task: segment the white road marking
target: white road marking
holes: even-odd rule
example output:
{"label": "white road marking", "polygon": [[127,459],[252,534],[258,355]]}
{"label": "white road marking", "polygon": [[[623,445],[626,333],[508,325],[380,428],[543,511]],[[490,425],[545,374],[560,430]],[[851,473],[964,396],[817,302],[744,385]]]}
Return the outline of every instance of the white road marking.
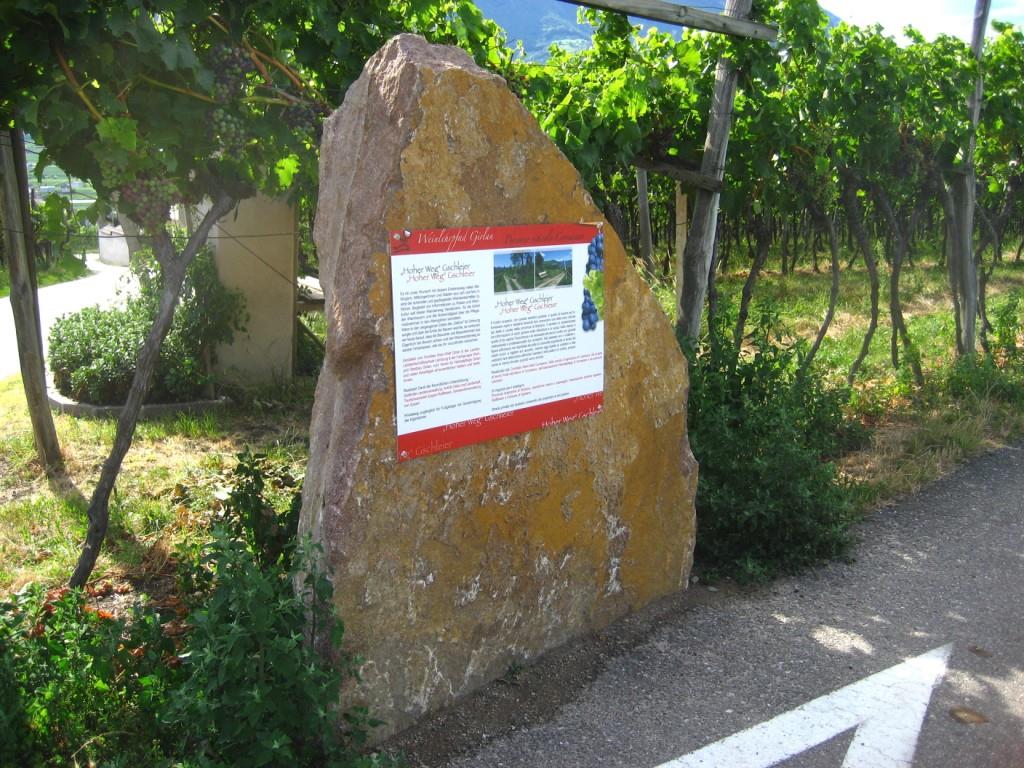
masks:
{"label": "white road marking", "polygon": [[911,768],[918,738],[933,690],[945,674],[952,644],[936,649],[866,678],[689,754],[662,764],[660,768],[768,768],[852,729],[857,729],[842,768]]}

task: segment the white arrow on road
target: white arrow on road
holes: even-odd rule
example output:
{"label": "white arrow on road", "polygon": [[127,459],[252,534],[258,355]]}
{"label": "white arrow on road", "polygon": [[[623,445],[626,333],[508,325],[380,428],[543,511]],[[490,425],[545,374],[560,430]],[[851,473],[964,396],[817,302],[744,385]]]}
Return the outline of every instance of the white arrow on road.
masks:
{"label": "white arrow on road", "polygon": [[952,645],[946,645],[866,678],[699,750],[662,764],[658,768],[768,768],[852,729],[857,729],[842,768],[911,768],[918,738],[933,690],[945,674]]}

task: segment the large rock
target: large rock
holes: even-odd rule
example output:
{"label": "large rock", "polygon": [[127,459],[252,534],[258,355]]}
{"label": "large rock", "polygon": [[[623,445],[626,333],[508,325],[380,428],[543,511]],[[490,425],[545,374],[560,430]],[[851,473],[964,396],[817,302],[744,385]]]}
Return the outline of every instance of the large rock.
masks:
{"label": "large rock", "polygon": [[345,621],[350,648],[362,658],[362,681],[353,693],[394,731],[575,635],[595,630],[660,596],[685,588],[692,559],[696,470],[685,432],[687,371],[669,323],[608,227],[606,252],[605,387],[603,412],[585,419],[397,464],[396,459],[394,348],[387,238],[388,230],[602,220],[579,176],[499,78],[477,67],[465,53],[402,34],[374,56],[325,127],[316,232],[328,322],[327,356],[316,393],[301,528],[320,541],[334,580],[336,609]]}

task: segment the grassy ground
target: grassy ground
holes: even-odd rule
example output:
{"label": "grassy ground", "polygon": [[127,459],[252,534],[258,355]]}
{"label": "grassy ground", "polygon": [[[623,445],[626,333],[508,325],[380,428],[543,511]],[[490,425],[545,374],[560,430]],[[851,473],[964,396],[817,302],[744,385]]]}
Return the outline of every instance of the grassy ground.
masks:
{"label": "grassy ground", "polygon": [[[949,470],[964,458],[1024,437],[1024,411],[983,390],[952,401],[943,380],[952,358],[953,328],[943,269],[921,259],[906,271],[903,296],[911,334],[921,353],[930,384],[921,392],[913,388],[904,372],[894,372],[888,358],[887,283],[883,275],[881,321],[867,361],[851,393],[849,411],[873,429],[870,447],[842,459],[843,473],[859,482],[865,507],[908,492]],[[141,423],[112,501],[112,529],[95,575],[137,582],[166,566],[168,553],[216,509],[215,497],[234,463],[234,455],[247,447],[270,454],[301,473],[308,454],[308,421],[312,398],[312,378],[287,389],[247,396],[241,405],[216,415],[176,417]],[[29,581],[62,582],[70,572],[85,530],[85,503],[114,436],[114,422],[56,416],[56,424],[76,494],[57,495],[41,480],[19,378],[0,381],[0,422],[7,426],[0,440],[0,593],[16,589]],[[802,269],[789,276],[767,271],[758,287],[752,315],[772,307],[790,338],[813,337],[827,304],[829,275]],[[861,268],[844,270],[838,314],[816,363],[836,385],[842,384],[867,324],[868,280]],[[1024,286],[1024,264],[1004,263],[990,281],[989,298],[993,312]],[[719,279],[720,302],[737,301],[746,274],[738,271]],[[656,293],[670,314],[674,298],[670,286],[656,285]]]}
{"label": "grassy ground", "polygon": [[[945,269],[933,259],[920,257],[904,268],[900,293],[910,336],[919,351],[928,384],[921,392],[913,386],[908,368],[894,369],[890,357],[889,284],[885,264],[880,265],[879,323],[866,358],[850,393],[849,412],[874,430],[869,448],[843,458],[842,469],[849,478],[861,482],[866,506],[912,491],[948,471],[965,458],[1024,437],[1024,411],[984,391],[952,401],[944,380],[955,357],[955,328]],[[748,329],[760,311],[775,314],[785,342],[814,338],[828,306],[830,274],[802,268],[787,276],[770,269],[763,273],[755,290]],[[844,386],[849,368],[860,349],[870,318],[870,282],[861,263],[842,271],[840,293],[835,317],[814,363],[834,386]],[[987,294],[991,320],[1015,293],[1024,293],[1024,263],[1014,263],[1012,249],[990,277]],[[737,268],[717,280],[720,306],[738,305],[747,272]],[[674,318],[674,293],[667,283],[655,287],[660,304]],[[1018,308],[1015,322],[1024,324],[1024,314]]]}
{"label": "grassy ground", "polygon": [[[933,261],[920,261],[903,271],[900,294],[910,336],[920,351],[923,368],[934,371],[953,358],[955,329],[945,269]],[[803,270],[786,277],[774,272],[766,274],[757,286],[753,311],[770,306],[779,313],[783,326],[793,338],[811,338],[816,334],[828,303],[829,279],[828,275]],[[870,305],[870,288],[867,273],[858,263],[857,267],[842,272],[840,294],[835,318],[816,362],[837,384],[844,379],[862,343],[868,324]],[[899,378],[890,361],[889,285],[887,273],[881,276],[879,327],[872,341],[870,352],[859,379],[882,384]],[[1004,262],[994,273],[987,292],[991,309],[997,309],[1010,293],[1024,288],[1024,263]],[[745,273],[732,273],[719,283],[722,295],[738,300]]]}
{"label": "grassy ground", "polygon": [[[72,255],[65,255],[52,266],[44,270],[39,271],[37,275],[39,287],[42,287],[77,279],[86,275],[87,267],[81,260]],[[6,268],[0,268],[0,299],[9,296],[10,290],[10,277]]]}
{"label": "grassy ground", "polygon": [[[238,453],[247,448],[264,453],[301,471],[308,453],[308,421],[312,398],[312,381],[303,379],[293,386],[248,397],[243,404],[223,412],[198,416],[184,415],[140,423],[111,502],[111,530],[93,578],[145,581],[166,566],[168,553],[198,525],[201,516],[214,513],[214,499]],[[61,415],[54,417],[72,485],[63,496],[47,488],[34,454],[32,434],[19,376],[0,381],[0,416],[7,428],[0,440],[0,595],[34,580],[57,584],[69,576],[86,529],[85,506],[101,465],[113,441],[115,425],[112,420],[90,420]]]}

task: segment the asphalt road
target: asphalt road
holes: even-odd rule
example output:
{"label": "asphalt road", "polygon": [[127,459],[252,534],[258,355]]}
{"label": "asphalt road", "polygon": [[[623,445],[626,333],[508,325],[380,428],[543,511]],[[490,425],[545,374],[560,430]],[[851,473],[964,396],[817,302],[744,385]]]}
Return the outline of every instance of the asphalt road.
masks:
{"label": "asphalt road", "polygon": [[[514,679],[505,679],[400,737],[392,746],[406,751],[413,766],[464,768],[659,767],[757,768],[776,764],[797,768],[886,768],[900,766],[967,768],[1024,768],[1024,444],[977,459],[949,477],[876,514],[860,526],[861,541],[852,562],[835,564],[755,590],[695,587],[603,632],[544,658]],[[732,736],[731,740],[702,752],[698,750]]]}
{"label": "asphalt road", "polygon": [[[128,268],[103,264],[94,253],[88,256],[89,275],[77,280],[50,286],[39,289],[40,316],[45,354],[48,347],[49,329],[57,318],[92,305],[110,306],[118,301],[118,288],[127,285]],[[0,299],[0,380],[21,372],[18,355],[14,323],[9,297]]]}

